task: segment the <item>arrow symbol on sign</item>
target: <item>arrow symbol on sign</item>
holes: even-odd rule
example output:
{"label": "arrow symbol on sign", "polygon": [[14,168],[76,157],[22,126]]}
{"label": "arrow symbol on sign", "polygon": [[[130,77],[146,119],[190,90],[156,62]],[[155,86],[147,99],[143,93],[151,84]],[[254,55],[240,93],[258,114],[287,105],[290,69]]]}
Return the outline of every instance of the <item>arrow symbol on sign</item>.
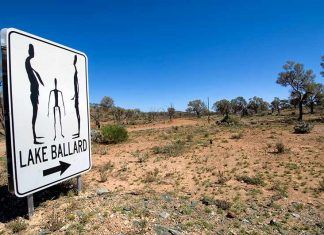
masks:
{"label": "arrow symbol on sign", "polygon": [[60,165],[44,170],[43,171],[43,176],[45,176],[58,172],[60,172],[60,176],[61,175],[69,168],[71,164],[65,162],[59,161]]}

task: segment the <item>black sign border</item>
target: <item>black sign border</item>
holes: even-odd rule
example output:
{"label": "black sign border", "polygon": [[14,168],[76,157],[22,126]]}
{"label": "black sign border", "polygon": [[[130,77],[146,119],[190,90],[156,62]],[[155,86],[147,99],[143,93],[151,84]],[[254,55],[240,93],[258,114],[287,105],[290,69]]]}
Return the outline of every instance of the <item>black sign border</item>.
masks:
{"label": "black sign border", "polygon": [[[87,57],[79,52],[64,47],[29,35],[23,33],[18,31],[10,30],[10,31],[7,37],[8,38],[7,47],[7,55],[9,68],[10,80],[8,74],[4,77],[4,85],[5,83],[4,90],[5,90],[4,95],[5,107],[10,107],[8,102],[10,98],[10,104],[11,108],[10,117],[6,118],[6,125],[7,147],[7,153],[10,158],[14,160],[15,174],[14,182],[15,186],[14,188],[15,194],[19,197],[23,197],[39,191],[74,177],[83,173],[91,169],[91,149],[90,134],[89,111],[89,105],[88,82],[88,62]],[[86,77],[87,107],[88,139],[89,163],[89,168],[74,174],[42,186],[26,192],[22,193],[19,192],[17,177],[17,170],[15,141],[14,130],[13,113],[12,90],[11,67],[11,63],[10,36],[15,33],[35,40],[37,40],[59,48],[66,50],[84,57],[86,62],[85,65]],[[14,181],[11,174],[13,170],[10,170],[9,173],[8,180]],[[10,84],[10,97],[7,91],[8,87],[8,80]],[[9,183],[9,190],[12,190],[12,183]],[[8,163],[8,166],[12,164],[11,159]],[[6,111],[7,116],[9,111],[10,110]],[[13,136],[12,141],[11,140],[11,135]],[[12,131],[11,128],[11,122],[12,124]],[[13,152],[12,150],[13,145]],[[8,134],[9,132],[10,136]]]}

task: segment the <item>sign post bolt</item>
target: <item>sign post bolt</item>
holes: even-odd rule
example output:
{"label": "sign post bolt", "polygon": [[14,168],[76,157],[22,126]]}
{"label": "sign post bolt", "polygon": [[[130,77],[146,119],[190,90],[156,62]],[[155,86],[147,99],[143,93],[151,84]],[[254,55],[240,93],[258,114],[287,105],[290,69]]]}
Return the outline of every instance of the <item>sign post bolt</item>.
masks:
{"label": "sign post bolt", "polygon": [[31,218],[34,214],[34,205],[33,194],[31,194],[27,196],[28,212],[28,216],[30,220]]}

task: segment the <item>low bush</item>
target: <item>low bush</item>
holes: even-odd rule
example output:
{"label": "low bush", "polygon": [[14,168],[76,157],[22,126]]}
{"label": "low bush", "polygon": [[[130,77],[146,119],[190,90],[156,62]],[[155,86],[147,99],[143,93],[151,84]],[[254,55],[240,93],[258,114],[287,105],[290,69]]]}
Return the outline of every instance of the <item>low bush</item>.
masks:
{"label": "low bush", "polygon": [[158,180],[159,169],[157,168],[156,168],[152,171],[148,171],[144,177],[143,180],[144,183],[151,183]]}
{"label": "low bush", "polygon": [[231,205],[231,203],[227,201],[218,199],[215,199],[207,196],[203,196],[203,198],[201,200],[202,204],[207,205],[207,206],[214,205],[219,208],[223,210],[227,210],[230,209]]}
{"label": "low bush", "polygon": [[259,176],[258,175],[256,176],[251,177],[249,176],[244,175],[242,176],[238,176],[235,178],[239,181],[242,181],[247,184],[256,185],[264,185],[264,183],[263,179]]}
{"label": "low bush", "polygon": [[91,130],[91,141],[95,143],[103,143],[103,136],[101,131],[99,130]]}
{"label": "low bush", "polygon": [[243,133],[241,132],[237,133],[232,134],[231,139],[241,139],[243,137]]}
{"label": "low bush", "polygon": [[299,122],[295,124],[294,128],[294,132],[298,134],[303,134],[310,133],[311,129],[312,131],[313,126],[312,124],[302,121],[303,122]]}
{"label": "low bush", "polygon": [[27,224],[23,219],[19,218],[17,219],[12,221],[7,224],[7,227],[15,234],[20,232],[26,229],[27,228]]}
{"label": "low bush", "polygon": [[284,153],[286,149],[284,144],[282,143],[284,142],[279,141],[281,142],[277,142],[275,146],[277,154],[278,153],[279,154]]}
{"label": "low bush", "polygon": [[224,185],[230,178],[231,177],[226,176],[224,172],[222,171],[218,171],[218,175],[217,173],[218,178],[216,182],[218,184]]}
{"label": "low bush", "polygon": [[115,144],[120,143],[127,140],[128,138],[128,133],[125,127],[117,125],[106,125],[108,126],[104,126],[102,129],[103,142]]}
{"label": "low bush", "polygon": [[228,115],[229,116],[226,116],[221,120],[219,124],[232,125],[238,125],[240,122],[238,118],[237,117]]}
{"label": "low bush", "polygon": [[185,143],[182,141],[178,140],[178,141],[173,142],[167,145],[160,147],[162,146],[154,146],[152,149],[153,153],[156,154],[162,154],[166,155],[170,157],[175,157],[179,155],[184,151],[185,147]]}

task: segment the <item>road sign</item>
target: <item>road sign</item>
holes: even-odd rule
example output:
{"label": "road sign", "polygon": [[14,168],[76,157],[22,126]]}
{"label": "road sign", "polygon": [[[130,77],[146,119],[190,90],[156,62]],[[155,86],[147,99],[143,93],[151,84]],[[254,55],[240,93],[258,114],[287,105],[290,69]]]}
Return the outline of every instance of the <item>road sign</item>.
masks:
{"label": "road sign", "polygon": [[87,59],[86,54],[28,33],[15,29],[3,29],[1,33],[3,67],[4,99],[6,122],[6,134],[9,178],[9,188],[19,197],[26,196],[78,175],[91,169],[89,110],[88,79]]}

